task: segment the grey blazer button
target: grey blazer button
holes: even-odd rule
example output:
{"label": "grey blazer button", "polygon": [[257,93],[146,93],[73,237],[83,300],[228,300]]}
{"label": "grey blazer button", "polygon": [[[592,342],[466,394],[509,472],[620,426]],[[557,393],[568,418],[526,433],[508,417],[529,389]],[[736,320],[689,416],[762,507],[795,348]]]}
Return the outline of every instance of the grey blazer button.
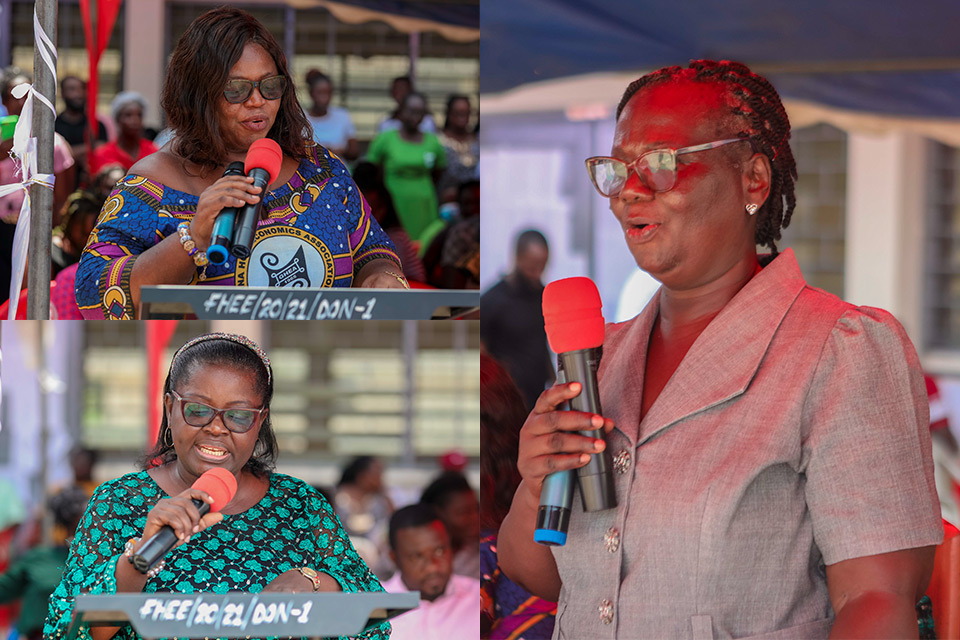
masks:
{"label": "grey blazer button", "polygon": [[631,462],[631,458],[629,453],[625,448],[616,454],[613,459],[614,470],[619,474],[623,474],[626,473],[630,466]]}
{"label": "grey blazer button", "polygon": [[604,545],[606,550],[610,553],[614,553],[618,550],[620,542],[620,534],[617,528],[611,526],[604,535]]}
{"label": "grey blazer button", "polygon": [[612,602],[607,599],[603,599],[598,608],[600,619],[604,624],[611,624],[614,616],[614,611]]}

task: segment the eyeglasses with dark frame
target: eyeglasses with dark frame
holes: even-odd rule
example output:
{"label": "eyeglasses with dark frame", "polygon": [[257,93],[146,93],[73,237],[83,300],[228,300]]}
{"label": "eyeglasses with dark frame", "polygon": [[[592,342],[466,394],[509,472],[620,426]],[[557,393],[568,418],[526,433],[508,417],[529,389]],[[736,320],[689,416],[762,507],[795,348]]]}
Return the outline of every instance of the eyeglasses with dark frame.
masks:
{"label": "eyeglasses with dark frame", "polygon": [[249,408],[235,408],[219,409],[197,401],[185,399],[172,389],[170,393],[179,405],[181,414],[184,420],[188,425],[199,428],[207,426],[218,416],[225,427],[233,433],[245,433],[254,427],[260,420],[266,408],[255,409]]}
{"label": "eyeglasses with dark frame", "polygon": [[727,144],[744,141],[750,142],[750,138],[738,137],[676,149],[667,148],[650,150],[637,157],[633,162],[627,163],[617,158],[600,156],[588,158],[585,162],[587,170],[593,184],[598,192],[605,197],[616,197],[621,193],[631,170],[635,171],[642,183],[653,192],[668,192],[676,185],[677,175],[677,156],[692,153],[714,149]]}
{"label": "eyeglasses with dark frame", "polygon": [[243,79],[232,79],[228,81],[222,93],[227,101],[234,104],[244,103],[251,96],[254,89],[258,89],[265,100],[276,100],[282,97],[286,84],[287,78],[281,75],[277,75],[254,81]]}

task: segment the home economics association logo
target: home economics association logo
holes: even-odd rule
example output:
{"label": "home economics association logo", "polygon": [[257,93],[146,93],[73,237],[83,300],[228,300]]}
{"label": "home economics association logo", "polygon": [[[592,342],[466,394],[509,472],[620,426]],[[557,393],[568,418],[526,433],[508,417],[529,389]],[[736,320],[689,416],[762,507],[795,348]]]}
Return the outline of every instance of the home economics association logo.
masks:
{"label": "home economics association logo", "polygon": [[261,228],[257,231],[249,258],[237,260],[236,281],[237,286],[294,287],[328,287],[334,284],[334,266],[332,253],[320,239],[304,230],[282,225]]}

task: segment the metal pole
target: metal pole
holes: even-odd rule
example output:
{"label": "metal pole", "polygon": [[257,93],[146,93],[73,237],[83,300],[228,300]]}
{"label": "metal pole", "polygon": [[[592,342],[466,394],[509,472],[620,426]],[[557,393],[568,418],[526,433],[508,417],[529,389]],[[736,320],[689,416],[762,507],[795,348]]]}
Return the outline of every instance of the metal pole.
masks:
{"label": "metal pole", "polygon": [[[334,70],[337,52],[336,43],[336,35],[337,21],[333,14],[328,13],[327,20],[326,53],[327,61],[326,63],[327,67],[326,72],[332,79],[334,76]],[[341,75],[339,84],[342,88],[344,79]]]}
{"label": "metal pole", "polygon": [[11,33],[12,11],[12,0],[0,0],[0,44],[0,67],[5,67],[11,65]]}
{"label": "metal pole", "polygon": [[[42,185],[34,184],[30,186],[31,210],[31,224],[29,237],[28,266],[27,319],[50,319],[50,279],[52,228],[53,191]],[[53,156],[54,128],[55,115],[44,105],[35,99],[33,107],[33,136],[37,138],[38,173],[45,174],[54,174]],[[56,97],[55,73],[48,69],[40,54],[41,42],[35,42],[34,71],[34,87],[54,105]],[[41,27],[53,44],[57,42],[57,3],[53,0],[36,0],[35,10]]]}
{"label": "metal pole", "polygon": [[454,392],[456,409],[451,417],[451,424],[454,440],[465,452],[469,450],[465,441],[466,417],[467,412],[464,407],[466,402],[466,377],[472,374],[479,377],[479,371],[467,366],[467,362],[472,363],[467,343],[467,322],[455,322],[454,326],[452,347],[458,362],[457,368],[459,380]]}
{"label": "metal pole", "polygon": [[404,426],[403,461],[408,464],[413,464],[415,460],[415,454],[413,442],[415,436],[414,431],[414,412],[416,388],[416,359],[418,347],[417,321],[407,320],[402,323],[402,350],[404,365],[404,377],[406,385],[404,392]]}
{"label": "metal pole", "polygon": [[287,59],[288,69],[292,67],[295,55],[296,48],[295,44],[296,38],[296,9],[288,5],[285,10],[284,17],[284,52]]}
{"label": "metal pole", "polygon": [[48,321],[36,322],[37,328],[35,346],[36,350],[38,401],[38,409],[40,452],[39,487],[40,485],[39,504],[43,505],[42,530],[42,538],[44,545],[48,546],[52,544],[52,518],[46,506],[48,491],[49,454],[50,430],[48,422],[47,366],[46,355]]}
{"label": "metal pole", "polygon": [[418,86],[416,74],[418,60],[420,53],[420,32],[411,32],[408,39],[409,47],[409,76],[414,89],[422,92],[422,89]]}

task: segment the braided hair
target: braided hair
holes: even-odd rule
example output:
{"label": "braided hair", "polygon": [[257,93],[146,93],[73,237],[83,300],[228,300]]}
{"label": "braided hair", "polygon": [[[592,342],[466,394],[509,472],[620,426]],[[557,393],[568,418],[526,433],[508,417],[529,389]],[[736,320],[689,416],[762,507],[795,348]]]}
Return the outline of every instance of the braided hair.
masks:
{"label": "braided hair", "polygon": [[[250,347],[229,338],[222,338],[211,335],[187,344],[179,350],[175,356],[164,384],[164,396],[177,388],[191,377],[199,367],[206,366],[228,367],[242,371],[253,373],[256,380],[254,390],[262,397],[263,408],[269,409],[274,390],[272,376],[267,364],[262,357]],[[260,477],[265,477],[274,469],[278,451],[278,447],[268,411],[261,422],[257,442],[253,454],[243,468]],[[175,460],[177,456],[166,411],[164,410],[156,444],[140,461],[141,468],[148,468],[158,462],[162,464]]]}
{"label": "braided hair", "polygon": [[765,155],[770,161],[772,169],[770,195],[759,210],[755,236],[755,244],[769,246],[774,256],[778,253],[775,242],[781,238],[781,230],[788,226],[796,204],[795,183],[797,176],[796,164],[789,145],[790,127],[788,117],[777,92],[766,79],[752,72],[742,63],[730,61],[694,60],[685,68],[674,66],[664,68],[641,77],[630,84],[625,91],[616,111],[617,121],[630,99],[642,88],[678,79],[719,83],[729,88],[729,95],[737,102],[730,112],[743,127],[744,132],[756,151]]}

